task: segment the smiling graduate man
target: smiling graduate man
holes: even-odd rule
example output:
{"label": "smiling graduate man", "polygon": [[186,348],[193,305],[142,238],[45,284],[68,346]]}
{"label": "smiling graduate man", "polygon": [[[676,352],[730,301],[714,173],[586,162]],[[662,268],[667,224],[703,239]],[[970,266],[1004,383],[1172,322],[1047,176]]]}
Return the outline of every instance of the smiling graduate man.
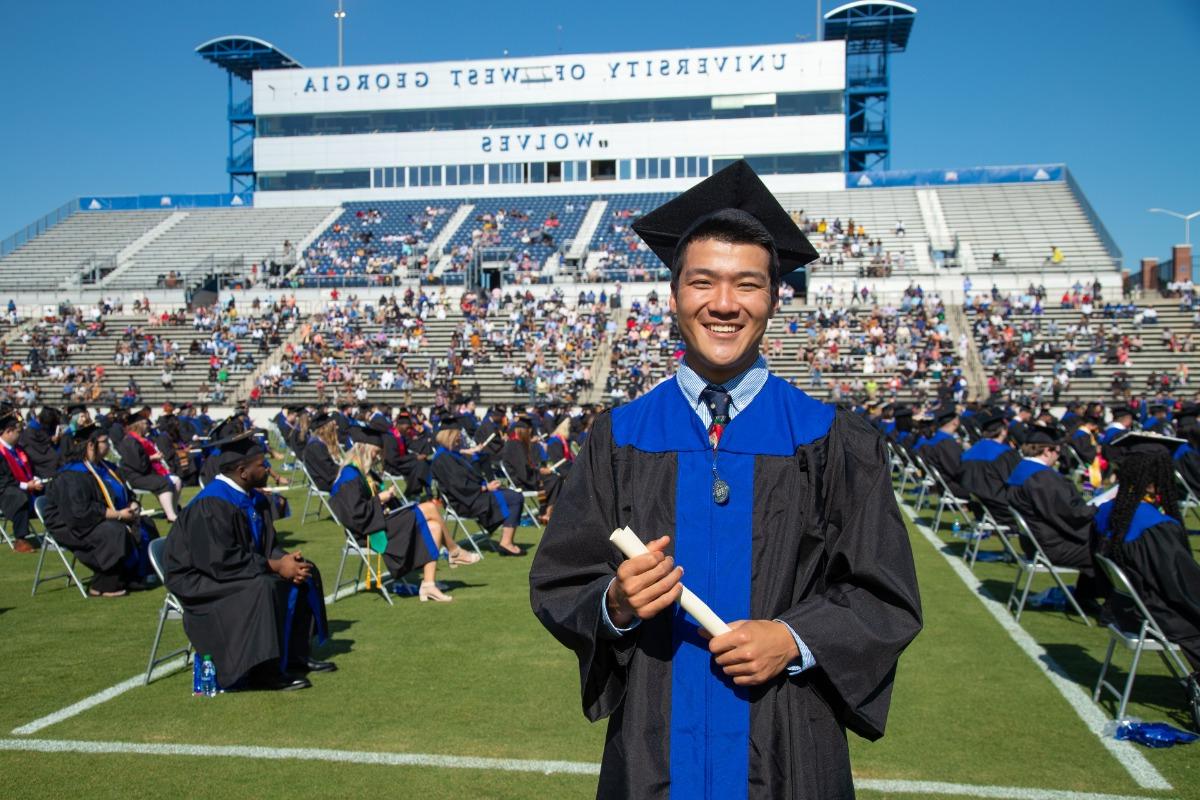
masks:
{"label": "smiling graduate man", "polygon": [[[568,478],[531,569],[531,603],[538,618],[579,660],[583,711],[590,720],[610,718],[598,789],[603,798],[841,798],[854,796],[845,729],[874,740],[883,735],[898,656],[921,628],[920,605],[909,540],[894,499],[881,436],[858,416],[813,399],[770,373],[758,347],[776,307],[781,276],[812,261],[817,253],[745,161],[738,161],[641,219],[633,228],[672,270],[670,303],[687,349],[676,376],[630,404],[599,416]],[[734,629],[708,640],[677,604],[683,581]],[[651,552],[625,561],[608,535],[623,525],[638,533]]]}

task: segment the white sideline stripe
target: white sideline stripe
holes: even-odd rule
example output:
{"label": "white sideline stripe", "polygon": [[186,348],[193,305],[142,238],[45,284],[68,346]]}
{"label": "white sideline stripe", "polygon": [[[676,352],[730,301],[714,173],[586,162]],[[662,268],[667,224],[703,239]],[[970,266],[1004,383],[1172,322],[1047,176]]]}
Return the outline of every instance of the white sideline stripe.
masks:
{"label": "white sideline stripe", "polygon": [[[459,757],[431,754],[360,751],[314,748],[278,748],[251,746],[134,743],[78,740],[0,739],[0,750],[53,753],[116,754],[199,757],[229,757],[276,760],[283,759],[348,763],[381,766],[420,766],[454,769],[471,769],[552,774],[599,775],[600,765],[587,762]],[[854,781],[859,790],[898,793],[954,795],[1005,800],[1148,800],[1143,796],[1117,795],[1017,787],[1008,787],[908,780],[862,779]]]}
{"label": "white sideline stripe", "polygon": [[1097,736],[1102,744],[1125,769],[1139,786],[1146,789],[1171,790],[1172,786],[1131,742],[1117,740],[1102,733],[1109,719],[1093,701],[1091,695],[1070,679],[1065,671],[1031,635],[1016,622],[1006,606],[988,593],[980,580],[960,558],[944,552],[945,543],[927,526],[918,522],[916,514],[897,493],[897,502],[920,533],[949,564],[956,574],[978,598],[987,610],[1026,655],[1037,665],[1089,729]]}
{"label": "white sideline stripe", "polygon": [[983,798],[998,798],[1002,800],[1145,800],[1144,796],[1119,795],[1018,787],[1007,787],[922,781],[872,779],[855,781],[855,788],[859,790],[923,795],[954,795]]}
{"label": "white sideline stripe", "polygon": [[[143,684],[146,673],[140,673],[60,710],[14,729],[12,734],[26,736],[84,712]],[[356,586],[344,586],[341,590],[324,596],[325,605],[365,589],[365,581],[360,581]],[[185,666],[185,659],[177,659],[155,668],[151,678],[172,674]]]}
{"label": "white sideline stripe", "polygon": [[[146,678],[144,672],[48,715],[14,729],[12,733],[16,735],[29,735],[69,718],[77,715],[124,693],[142,684]],[[156,667],[151,677],[174,673],[185,666],[186,660],[181,657]]]}

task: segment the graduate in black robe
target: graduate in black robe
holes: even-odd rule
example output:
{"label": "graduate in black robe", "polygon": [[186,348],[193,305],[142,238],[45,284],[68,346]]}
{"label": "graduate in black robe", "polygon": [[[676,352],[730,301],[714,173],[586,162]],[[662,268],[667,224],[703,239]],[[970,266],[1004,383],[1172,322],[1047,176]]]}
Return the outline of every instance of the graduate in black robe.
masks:
{"label": "graduate in black robe", "polygon": [[[1096,508],[1088,504],[1072,482],[1055,469],[1062,447],[1068,446],[1059,438],[1059,431],[1034,424],[1029,429],[1026,442],[1022,447],[1023,458],[1008,477],[1008,501],[1024,518],[1037,542],[1054,565],[1079,569],[1075,595],[1085,611],[1095,606],[1095,572],[1091,551],[1091,535]],[[1026,557],[1033,557],[1033,545],[1021,537]]]}
{"label": "graduate in black robe", "polygon": [[[480,557],[474,553],[468,554],[449,538],[446,527],[433,503],[400,505],[392,489],[381,490],[377,475],[372,471],[381,461],[383,434],[367,427],[355,426],[349,430],[353,444],[346,464],[342,466],[331,490],[330,504],[339,522],[349,530],[360,544],[369,545],[380,554],[393,578],[399,579],[415,569],[422,568],[423,577],[419,589],[419,599],[447,602],[454,598],[439,590],[436,584],[436,568],[441,548],[446,546],[451,566],[475,563]],[[384,543],[375,539],[381,533]]]}
{"label": "graduate in black robe", "polygon": [[[677,374],[638,399],[598,418],[573,466],[529,574],[532,608],[546,629],[578,656],[582,709],[589,720],[610,719],[597,791],[602,798],[694,797],[834,799],[854,796],[845,728],[873,740],[883,735],[898,655],[921,628],[919,601],[908,535],[894,498],[883,440],[859,417],[820,402],[768,373],[757,352],[784,274],[816,257],[807,241],[744,161],[738,161],[644,218],[634,228],[674,272],[671,300],[688,352]],[[735,629],[707,641],[673,602],[680,588],[682,581]],[[651,552],[625,561],[608,536],[624,525],[649,544]],[[706,381],[731,397],[737,415],[724,422],[705,399]],[[716,208],[696,209],[707,197]]]}
{"label": "graduate in black robe", "polygon": [[95,573],[88,588],[91,596],[117,597],[125,595],[129,589],[142,589],[153,574],[148,555],[149,542],[159,536],[152,520],[144,518],[131,490],[120,478],[116,468],[104,459],[110,450],[108,436],[95,425],[75,429],[68,443],[65,463],[47,490],[44,511],[46,527],[60,545],[70,550]]}
{"label": "graduate in black robe", "polygon": [[220,685],[228,689],[246,678],[250,687],[277,690],[305,688],[312,684],[299,673],[334,670],[334,664],[313,659],[310,648],[313,635],[324,642],[327,629],[320,573],[299,552],[287,553],[278,545],[266,498],[258,491],[269,479],[262,448],[248,434],[222,442],[221,475],[201,491],[181,512],[167,539],[164,558],[167,587],[184,606],[184,628],[197,653],[212,655]]}
{"label": "graduate in black robe", "polygon": [[166,457],[149,438],[149,419],[140,415],[131,419],[126,426],[125,435],[117,449],[121,459],[119,468],[122,479],[135,489],[149,491],[156,495],[168,521],[175,521],[182,481],[177,476],[172,474],[166,464]]}
{"label": "graduate in black robe", "polygon": [[[222,459],[222,444],[224,440],[213,440],[200,449],[205,453],[199,475],[200,483],[206,486],[217,478],[221,471]],[[270,516],[273,522],[290,517],[290,505],[286,496],[281,493],[262,491],[269,503]],[[253,436],[258,445],[265,451],[267,450],[267,431],[263,429],[252,429],[230,438],[241,438],[247,436]],[[264,462],[268,470],[270,480],[274,480],[277,486],[286,487],[290,481],[276,473],[268,460]]]}
{"label": "graduate in black robe", "polygon": [[1015,523],[1007,508],[1007,479],[1021,459],[1020,454],[1007,443],[1008,429],[1002,412],[992,411],[979,416],[981,440],[964,452],[961,458],[961,483],[964,489],[977,497],[998,523],[1011,528]]}
{"label": "graduate in black robe", "polygon": [[337,460],[340,455],[340,451],[335,418],[324,414],[320,414],[313,418],[310,427],[310,434],[303,450],[302,461],[317,490],[329,492],[336,478],[339,468]]}
{"label": "graduate in black robe", "polygon": [[547,522],[562,487],[562,479],[536,456],[532,436],[532,425],[529,417],[523,416],[515,420],[501,452],[501,462],[516,488],[524,492],[537,492],[541,509],[539,516],[542,523]]}
{"label": "graduate in black robe", "polygon": [[960,499],[969,499],[969,493],[961,484],[963,472],[962,462],[963,448],[956,434],[959,422],[955,409],[951,407],[939,412],[935,417],[935,422],[939,427],[933,436],[919,443],[917,449],[918,454],[943,477],[952,493]]}
{"label": "graduate in black robe", "polygon": [[15,552],[30,553],[36,550],[36,540],[30,536],[30,520],[33,513],[33,501],[44,489],[44,484],[34,473],[31,459],[17,443],[23,428],[23,422],[19,413],[11,411],[0,415],[0,512],[11,525]]}
{"label": "graduate in black robe", "polygon": [[476,443],[482,448],[479,452],[479,459],[483,473],[494,477],[496,466],[499,462],[507,438],[505,426],[505,412],[503,407],[492,407],[479,425],[474,436]]}
{"label": "graduate in black robe", "polygon": [[1187,429],[1186,436],[1187,441],[1174,449],[1173,456],[1173,465],[1193,493],[1200,497],[1200,427],[1193,426]]}
{"label": "graduate in black robe", "polygon": [[34,473],[38,478],[53,478],[64,461],[57,444],[57,431],[62,419],[59,411],[53,407],[47,406],[42,408],[37,417],[29,420],[18,441],[18,445],[23,449],[30,459]]}
{"label": "graduate in black robe", "polygon": [[432,436],[425,425],[408,412],[402,412],[397,415],[396,426],[402,433],[406,446],[406,454],[400,458],[401,473],[406,479],[406,494],[411,497],[422,496],[431,496],[433,445]]}
{"label": "graduate in black robe", "polygon": [[[1129,455],[1122,463],[1119,488],[1116,497],[1099,508],[1095,517],[1100,553],[1115,562],[1123,571],[1156,623],[1168,639],[1179,646],[1192,669],[1187,701],[1196,729],[1200,730],[1200,644],[1200,567],[1192,553],[1186,529],[1182,523],[1170,458],[1167,451],[1151,446]],[[1141,619],[1132,603],[1114,592],[1105,607],[1112,611],[1123,630],[1136,632],[1141,626]]]}
{"label": "graduate in black robe", "polygon": [[475,520],[488,534],[501,527],[501,539],[497,547],[501,556],[525,556],[525,549],[517,545],[514,539],[523,509],[523,498],[519,492],[502,487],[499,480],[486,481],[471,457],[475,454],[471,448],[462,449],[462,423],[457,418],[451,417],[443,420],[435,437],[436,447],[431,465],[432,474],[440,490],[459,515]]}

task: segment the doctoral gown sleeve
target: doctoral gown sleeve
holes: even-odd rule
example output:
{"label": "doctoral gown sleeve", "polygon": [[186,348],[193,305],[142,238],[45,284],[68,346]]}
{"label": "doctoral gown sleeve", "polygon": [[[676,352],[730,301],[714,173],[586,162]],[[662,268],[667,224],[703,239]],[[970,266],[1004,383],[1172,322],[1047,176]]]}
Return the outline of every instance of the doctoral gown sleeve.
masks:
{"label": "doctoral gown sleeve", "polygon": [[121,465],[132,475],[149,475],[152,470],[150,463],[150,459],[146,457],[146,453],[136,439],[131,436],[126,436],[117,447],[117,452],[121,454]]}
{"label": "doctoral gown sleeve", "polygon": [[538,548],[530,571],[531,605],[536,616],[559,642],[575,652],[579,664],[583,712],[591,722],[609,716],[622,702],[626,687],[626,666],[637,630],[617,640],[608,639],[601,613],[602,598],[617,569],[617,552],[608,539],[618,525],[612,463],[611,417],[607,413],[598,417],[558,500],[554,514]]}
{"label": "doctoral gown sleeve", "polygon": [[1089,542],[1091,529],[1090,524],[1097,508],[1088,504],[1069,482],[1050,470],[1044,470],[1029,478],[1024,486],[1037,513],[1045,523],[1053,527],[1060,536],[1074,542]]}
{"label": "doctoral gown sleeve", "polygon": [[[1145,585],[1153,587],[1154,600],[1179,618],[1190,631],[1200,632],[1200,565],[1192,554],[1186,534],[1181,526],[1172,521],[1153,526],[1145,531],[1137,540],[1124,544],[1125,557],[1132,562]],[[1158,619],[1169,635],[1180,629],[1177,620]]]}
{"label": "doctoral gown sleeve", "polygon": [[[187,590],[191,587],[202,589],[213,581],[220,583],[249,579],[271,572],[267,558],[248,546],[252,539],[245,514],[229,503],[213,498],[200,498],[189,504],[172,527],[168,539],[168,587],[183,597],[195,601],[205,598]],[[176,588],[172,586],[172,571],[184,577],[188,573],[195,573]]]}
{"label": "doctoral gown sleeve", "polygon": [[818,589],[778,617],[797,631],[838,696],[841,720],[858,734],[872,740],[883,736],[898,656],[922,627],[921,607],[910,541],[894,497],[882,438],[857,417],[839,412],[828,436],[820,482],[824,523],[824,571]]}

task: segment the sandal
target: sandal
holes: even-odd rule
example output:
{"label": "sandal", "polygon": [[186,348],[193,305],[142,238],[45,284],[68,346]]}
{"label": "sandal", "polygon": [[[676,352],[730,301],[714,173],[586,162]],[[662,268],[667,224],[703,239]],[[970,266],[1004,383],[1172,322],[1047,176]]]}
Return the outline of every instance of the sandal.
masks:
{"label": "sandal", "polygon": [[451,569],[461,565],[469,565],[477,563],[482,557],[477,553],[467,552],[460,548],[447,556]]}
{"label": "sandal", "polygon": [[432,599],[437,602],[450,602],[454,599],[440,590],[435,583],[428,583],[422,582],[419,587],[419,598],[422,603],[426,602]]}
{"label": "sandal", "polygon": [[90,597],[96,597],[113,598],[128,596],[128,590],[124,589],[113,592],[99,592],[90,588],[88,593]]}

